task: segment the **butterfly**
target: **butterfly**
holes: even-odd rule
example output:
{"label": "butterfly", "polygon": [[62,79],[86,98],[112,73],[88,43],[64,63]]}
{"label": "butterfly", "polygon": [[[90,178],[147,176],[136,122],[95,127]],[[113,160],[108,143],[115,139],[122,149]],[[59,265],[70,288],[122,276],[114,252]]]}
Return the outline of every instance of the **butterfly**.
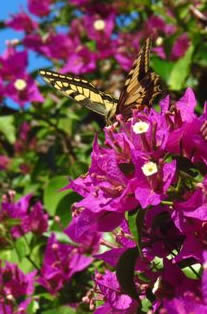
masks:
{"label": "butterfly", "polygon": [[61,92],[65,96],[70,97],[82,105],[95,112],[105,117],[107,125],[111,124],[114,121],[116,114],[121,113],[124,119],[129,119],[132,115],[132,110],[135,109],[141,110],[145,107],[151,107],[153,101],[158,95],[162,94],[161,84],[159,75],[151,71],[149,65],[151,46],[151,38],[147,38],[140,50],[136,58],[128,75],[118,100],[107,94],[100,91],[91,83],[86,80],[76,76],[70,75],[66,75],[42,69],[39,72],[45,81]]}

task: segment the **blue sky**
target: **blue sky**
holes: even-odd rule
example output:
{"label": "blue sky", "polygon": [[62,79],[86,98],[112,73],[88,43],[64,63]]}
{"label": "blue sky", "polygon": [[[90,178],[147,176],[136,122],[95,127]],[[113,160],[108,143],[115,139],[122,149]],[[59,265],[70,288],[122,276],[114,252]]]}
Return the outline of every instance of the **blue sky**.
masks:
{"label": "blue sky", "polygon": [[[6,1],[2,1],[1,5],[0,16],[0,21],[4,21],[9,18],[11,14],[13,14],[18,13],[21,9],[22,7],[26,12],[27,10],[27,0],[4,0]],[[6,48],[6,40],[16,39],[20,39],[24,37],[22,32],[17,32],[14,30],[10,28],[6,28],[5,30],[0,30],[0,55],[3,53]],[[30,71],[38,69],[47,66],[48,64],[47,60],[42,57],[38,56],[34,53],[30,51],[29,54],[29,64],[28,71]],[[14,102],[9,99],[7,99],[7,105],[13,107],[18,108],[18,107]]]}
{"label": "blue sky", "polygon": [[[0,18],[1,22],[2,20],[4,21],[12,14],[17,13],[20,9],[22,7],[26,7],[27,0],[5,0],[7,1],[2,1],[1,6],[0,14]],[[1,55],[5,48],[5,41],[9,39],[17,38],[21,38],[22,37],[20,32],[16,32],[11,29],[8,29],[4,31],[0,31],[0,54],[1,52]]]}

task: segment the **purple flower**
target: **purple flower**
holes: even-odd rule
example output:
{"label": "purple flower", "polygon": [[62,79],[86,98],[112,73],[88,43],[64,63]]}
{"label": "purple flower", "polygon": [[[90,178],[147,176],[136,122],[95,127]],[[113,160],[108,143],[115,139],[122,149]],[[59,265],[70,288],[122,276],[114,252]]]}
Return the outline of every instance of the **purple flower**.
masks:
{"label": "purple flower", "polygon": [[[129,71],[132,65],[133,61],[136,56],[137,51],[139,46],[138,43],[139,42],[141,38],[141,34],[137,33],[133,35],[128,33],[121,33],[118,38],[116,42],[116,49],[114,55],[115,58],[123,69],[127,71]],[[126,47],[129,47],[130,45],[130,50]]]}
{"label": "purple flower", "polygon": [[33,150],[37,147],[36,146],[37,141],[36,136],[31,137],[31,125],[26,122],[24,122],[20,125],[19,129],[18,136],[14,144],[14,148],[16,153],[20,153],[20,154],[25,151]]}
{"label": "purple flower", "polygon": [[30,204],[32,196],[30,193],[16,202],[12,202],[6,198],[2,204],[1,217],[2,224],[4,220],[7,217],[19,220],[19,224],[18,222],[16,227],[12,227],[11,232],[14,238],[18,238],[24,234],[30,232],[41,234],[47,230],[48,226],[48,215],[44,213],[43,208],[40,202],[35,203],[34,205],[30,207]]}
{"label": "purple flower", "polygon": [[68,244],[63,244],[57,241],[55,236],[56,235],[52,234],[48,241],[40,276],[38,282],[48,290],[51,294],[55,294],[62,288],[65,283],[71,279],[72,275],[83,270],[92,262],[92,258],[84,256],[83,254],[79,252],[79,249],[72,246]]}
{"label": "purple flower", "polygon": [[38,34],[26,34],[23,40],[23,43],[26,49],[27,48],[33,50],[41,54],[44,54],[45,52],[45,50],[42,51],[42,46],[43,48],[44,44],[42,37]]}
{"label": "purple flower", "polygon": [[70,2],[68,3],[74,3],[72,4],[79,6],[86,5],[92,0],[67,0]]}
{"label": "purple flower", "polygon": [[145,33],[149,34],[161,32],[163,33],[163,31],[166,35],[170,35],[174,33],[176,29],[176,28],[174,25],[168,24],[161,18],[157,16],[153,15],[151,17],[147,19],[143,28]]}
{"label": "purple flower", "polygon": [[8,156],[4,155],[0,155],[0,170],[6,170],[8,167],[10,163],[10,158]]}
{"label": "purple flower", "polygon": [[[0,280],[1,284],[0,293],[1,296],[0,301],[0,311],[3,313],[21,313],[20,310],[22,309],[26,309],[31,300],[29,297],[34,291],[34,282],[36,274],[36,270],[26,275],[19,269],[17,265],[11,264],[7,262],[5,266],[0,268]],[[19,303],[18,304],[18,299],[22,299],[22,298],[26,298],[29,300]]]}
{"label": "purple flower", "polygon": [[28,55],[26,51],[24,51],[18,52],[14,47],[10,46],[9,46],[5,52],[3,56],[0,57],[0,74],[2,79],[6,80],[10,80],[15,78],[23,74],[25,71],[28,64]]}
{"label": "purple flower", "polygon": [[[96,253],[98,251],[101,237],[101,233],[96,231],[97,227],[96,226],[96,220],[94,214],[86,210],[81,213],[75,217],[73,217],[72,221],[69,225],[64,231],[72,240],[73,241],[79,244],[79,250],[80,252],[85,253],[90,252],[90,254]],[[92,220],[94,220],[94,225],[92,224]]]}
{"label": "purple flower", "polygon": [[40,0],[42,1],[36,0],[28,0],[28,8],[31,13],[35,15],[40,17],[47,16],[50,12],[50,7],[52,0]]}
{"label": "purple flower", "polygon": [[110,38],[114,27],[115,19],[115,14],[116,13],[112,12],[107,16],[106,15],[103,19],[101,16],[95,15],[85,15],[84,18],[83,22],[89,38],[98,42],[100,41],[101,42],[105,41]]}
{"label": "purple flower", "polygon": [[82,180],[80,179],[73,181],[69,187],[80,193],[80,186],[85,184],[84,199],[77,204],[82,207],[97,214],[105,211],[121,213],[134,209],[140,204],[143,209],[150,205],[156,205],[167,197],[167,191],[174,179],[176,168],[176,161],[166,162],[161,158],[165,153],[165,149],[168,137],[167,125],[162,116],[153,111],[148,115],[141,113],[137,114],[134,119],[122,127],[118,133],[113,132],[113,128],[105,129],[106,140],[107,148],[99,147],[95,139],[92,156],[92,163],[87,178]]}
{"label": "purple flower", "polygon": [[188,48],[190,44],[190,41],[188,37],[187,33],[184,33],[178,37],[175,42],[172,48],[171,54],[171,58],[172,60],[176,60],[184,56],[184,55]]}
{"label": "purple flower", "polygon": [[33,30],[37,29],[38,25],[38,23],[37,23],[31,19],[31,17],[23,11],[17,14],[13,15],[12,16],[6,23],[7,25],[8,26],[16,30],[17,31],[24,31],[28,33],[32,32]]}
{"label": "purple flower", "polygon": [[76,49],[80,43],[78,37],[73,38],[68,35],[63,34],[59,33],[57,34],[53,33],[50,33],[47,37],[45,41],[42,43],[40,51],[48,57],[51,58],[59,59],[63,59],[65,60],[69,58],[70,56]]}
{"label": "purple flower", "polygon": [[5,88],[5,96],[6,96],[14,100],[16,103],[20,105],[20,107],[24,107],[26,103],[33,102],[41,102],[45,101],[39,90],[35,82],[30,76],[26,75],[22,75],[18,77],[17,77],[9,83],[7,85]]}
{"label": "purple flower", "polygon": [[[199,118],[195,116],[194,110],[196,103],[195,97],[192,90],[188,88],[184,95],[176,104],[176,108],[174,116],[170,123],[174,124],[173,128],[169,136],[167,144],[167,150],[172,153],[178,154],[181,153],[180,148],[182,144],[182,154],[187,157],[193,162],[203,162],[207,165],[207,149],[206,142],[202,135],[201,131],[201,126],[205,119],[205,114]],[[189,133],[191,135],[189,138]]]}
{"label": "purple flower", "polygon": [[105,301],[104,305],[99,308],[95,311],[96,314],[105,313],[113,313],[113,311],[120,311],[125,314],[130,313],[135,313],[138,306],[138,303],[132,300],[131,297],[127,296],[127,295],[122,293],[118,282],[115,273],[109,272],[111,271],[106,271],[105,274],[99,274],[97,273],[95,278],[95,282],[99,288],[101,293],[103,296]]}
{"label": "purple flower", "polygon": [[78,50],[78,51],[73,53],[70,55],[68,60],[62,69],[61,72],[64,73],[70,72],[76,74],[82,74],[87,73],[93,71],[96,67],[96,54],[85,47],[83,47]]}
{"label": "purple flower", "polygon": [[162,310],[170,314],[186,314],[190,313],[199,314],[205,314],[207,311],[207,305],[205,304],[200,303],[199,299],[192,293],[188,293],[184,297],[176,298],[172,299],[174,300],[166,300],[164,303]]}

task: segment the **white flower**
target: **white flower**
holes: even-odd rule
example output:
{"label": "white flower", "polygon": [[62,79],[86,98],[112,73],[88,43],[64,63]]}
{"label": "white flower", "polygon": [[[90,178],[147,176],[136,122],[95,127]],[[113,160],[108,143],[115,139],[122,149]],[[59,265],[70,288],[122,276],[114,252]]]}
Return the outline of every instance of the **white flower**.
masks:
{"label": "white flower", "polygon": [[150,176],[158,172],[157,164],[153,162],[148,162],[142,166],[142,170],[145,176]]}
{"label": "white flower", "polygon": [[147,132],[149,128],[149,123],[142,121],[138,121],[140,122],[136,122],[132,127],[132,128],[134,132],[134,133],[138,134],[142,134]]}
{"label": "white flower", "polygon": [[105,21],[101,19],[99,19],[95,21],[93,25],[96,30],[99,31],[104,30],[105,26]]}
{"label": "white flower", "polygon": [[15,88],[20,91],[24,90],[26,88],[27,84],[25,80],[21,79],[17,79],[14,83]]}

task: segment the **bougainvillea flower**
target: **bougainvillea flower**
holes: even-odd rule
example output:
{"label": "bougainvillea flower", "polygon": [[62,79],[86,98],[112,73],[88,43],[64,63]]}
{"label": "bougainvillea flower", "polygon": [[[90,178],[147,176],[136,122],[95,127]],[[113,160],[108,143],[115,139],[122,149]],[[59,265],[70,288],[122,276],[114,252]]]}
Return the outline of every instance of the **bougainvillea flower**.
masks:
{"label": "bougainvillea flower", "polygon": [[32,20],[30,16],[23,11],[17,14],[12,15],[10,19],[6,22],[7,26],[8,26],[16,30],[17,31],[24,31],[28,33],[32,32],[34,30],[38,27],[38,23]]}
{"label": "bougainvillea flower", "polygon": [[2,78],[2,79],[9,80],[13,79],[20,75],[22,75],[25,71],[28,64],[28,55],[26,51],[20,51],[22,52],[16,51],[15,47],[9,46],[5,52],[0,58],[0,74]]}
{"label": "bougainvillea flower", "polygon": [[18,77],[14,80],[13,79],[10,83],[9,82],[5,88],[5,95],[13,100],[22,107],[23,107],[30,102],[41,102],[45,101],[39,90],[36,83],[32,78],[27,75],[22,76]]}
{"label": "bougainvillea flower", "polygon": [[[95,217],[94,217],[93,213],[90,212],[86,210],[76,217],[74,217],[69,225],[64,231],[73,241],[79,244],[79,249],[84,253],[90,252],[91,254],[97,252],[99,248],[99,245],[101,237],[101,233],[96,231]],[[94,221],[94,225],[92,224],[92,220],[90,224],[87,222],[90,220],[93,219]]]}
{"label": "bougainvillea flower", "polygon": [[83,196],[85,198],[79,202],[78,206],[85,208],[97,214],[103,211],[116,212],[122,213],[127,210],[135,209],[139,204],[143,209],[150,205],[156,205],[167,197],[167,190],[172,183],[175,175],[176,167],[176,161],[165,162],[163,158],[165,151],[168,135],[167,125],[162,116],[153,111],[147,115],[139,113],[129,122],[121,128],[119,133],[113,132],[113,128],[109,128],[105,130],[107,148],[100,147],[95,139],[93,150],[91,166],[87,178],[80,178],[72,182],[70,187],[79,193],[81,192],[80,187],[86,183]]}
{"label": "bougainvillea flower", "polygon": [[79,249],[68,244],[63,244],[57,241],[55,236],[56,235],[52,234],[48,241],[40,276],[38,282],[48,290],[51,294],[55,294],[63,287],[64,283],[71,279],[72,275],[83,270],[91,263],[93,259],[89,257],[84,256],[83,254],[79,252]]}
{"label": "bougainvillea flower", "polygon": [[4,155],[0,155],[0,170],[6,170],[9,165],[10,161],[10,158],[8,156]]}
{"label": "bougainvillea flower", "polygon": [[38,34],[26,34],[22,41],[24,45],[27,49],[30,49],[35,51],[41,54],[44,54],[44,51],[42,51],[42,48],[44,44],[43,42],[43,38]]}
{"label": "bougainvillea flower", "polygon": [[84,18],[83,22],[87,31],[87,34],[90,39],[98,41],[105,41],[110,38],[114,27],[115,21],[115,13],[110,13],[109,15],[103,18],[100,16],[93,15],[95,16],[87,15],[85,15]]}
{"label": "bougainvillea flower", "polygon": [[103,305],[95,311],[96,314],[105,313],[113,313],[113,311],[120,311],[126,314],[135,312],[138,307],[138,303],[136,301],[132,300],[132,298],[127,295],[122,293],[118,282],[115,273],[109,272],[111,271],[107,271],[103,274],[101,274],[97,273],[95,277],[95,282],[99,288],[101,293],[102,294],[105,301],[104,305]]}
{"label": "bougainvillea flower", "polygon": [[181,35],[176,39],[172,48],[171,54],[171,58],[172,60],[176,60],[184,56],[186,52],[190,45],[190,41],[188,37],[187,33],[184,33]]}
{"label": "bougainvillea flower", "polygon": [[4,268],[1,264],[0,271],[0,279],[1,285],[0,292],[1,296],[0,301],[0,310],[5,314],[5,304],[6,306],[6,313],[21,313],[20,310],[25,308],[28,306],[28,302],[23,301],[18,303],[18,299],[19,301],[26,297],[29,302],[32,300],[28,297],[33,294],[34,288],[34,282],[36,274],[36,271],[34,271],[25,275],[15,264],[11,264],[7,262]]}
{"label": "bougainvillea flower", "polygon": [[96,67],[96,54],[85,47],[83,47],[78,50],[70,55],[68,60],[64,66],[61,70],[62,73],[65,73],[70,72],[78,75],[81,74],[87,73],[94,70]]}
{"label": "bougainvillea flower", "polygon": [[48,225],[48,215],[44,213],[42,204],[39,202],[35,203],[32,207],[30,204],[32,197],[31,193],[19,199],[16,203],[9,200],[5,200],[2,204],[1,215],[1,222],[6,218],[13,218],[19,220],[19,223],[17,223],[17,226],[12,227],[11,231],[13,238],[19,238],[24,234],[29,232],[33,232],[38,234],[42,234],[43,232],[47,231]]}
{"label": "bougainvillea flower", "polygon": [[167,24],[162,18],[158,16],[152,15],[151,17],[147,19],[143,28],[145,33],[149,34],[163,32],[167,35],[171,35],[172,34],[176,31],[176,27],[175,26],[171,24]]}
{"label": "bougainvillea flower", "polygon": [[88,4],[91,0],[69,0],[69,3],[73,3],[75,5],[79,6]]}
{"label": "bougainvillea flower", "polygon": [[[114,57],[118,62],[123,69],[127,71],[129,71],[132,65],[132,61],[136,56],[139,46],[138,42],[139,43],[141,39],[141,34],[137,33],[133,35],[128,33],[121,33],[117,39],[116,42],[116,48],[114,53]],[[126,47],[130,46],[130,50]]]}
{"label": "bougainvillea flower", "polygon": [[[192,90],[188,88],[184,95],[176,104],[176,112],[173,118],[174,125],[174,129],[170,134],[168,140],[167,146],[167,150],[172,153],[178,154],[182,154],[184,157],[188,157],[192,162],[199,162],[201,161],[207,164],[207,147],[206,142],[202,135],[201,130],[201,126],[205,119],[205,115],[199,117],[195,116],[194,110],[196,103],[195,97]],[[191,135],[189,138],[189,133]]]}
{"label": "bougainvillea flower", "polygon": [[19,126],[18,136],[14,144],[15,153],[16,152],[21,154],[24,151],[33,150],[36,148],[37,140],[35,136],[31,137],[31,126],[28,122],[24,122]]}
{"label": "bougainvillea flower", "polygon": [[40,17],[47,16],[50,12],[50,6],[52,2],[52,0],[40,0],[42,1],[36,0],[28,0],[28,8],[31,13],[35,15]]}
{"label": "bougainvillea flower", "polygon": [[77,36],[73,38],[68,35],[60,33],[56,34],[54,33],[50,33],[44,41],[41,47],[41,52],[47,56],[47,57],[57,59],[63,59],[65,60],[69,58],[72,52],[73,53],[74,52],[80,43],[80,42]]}

